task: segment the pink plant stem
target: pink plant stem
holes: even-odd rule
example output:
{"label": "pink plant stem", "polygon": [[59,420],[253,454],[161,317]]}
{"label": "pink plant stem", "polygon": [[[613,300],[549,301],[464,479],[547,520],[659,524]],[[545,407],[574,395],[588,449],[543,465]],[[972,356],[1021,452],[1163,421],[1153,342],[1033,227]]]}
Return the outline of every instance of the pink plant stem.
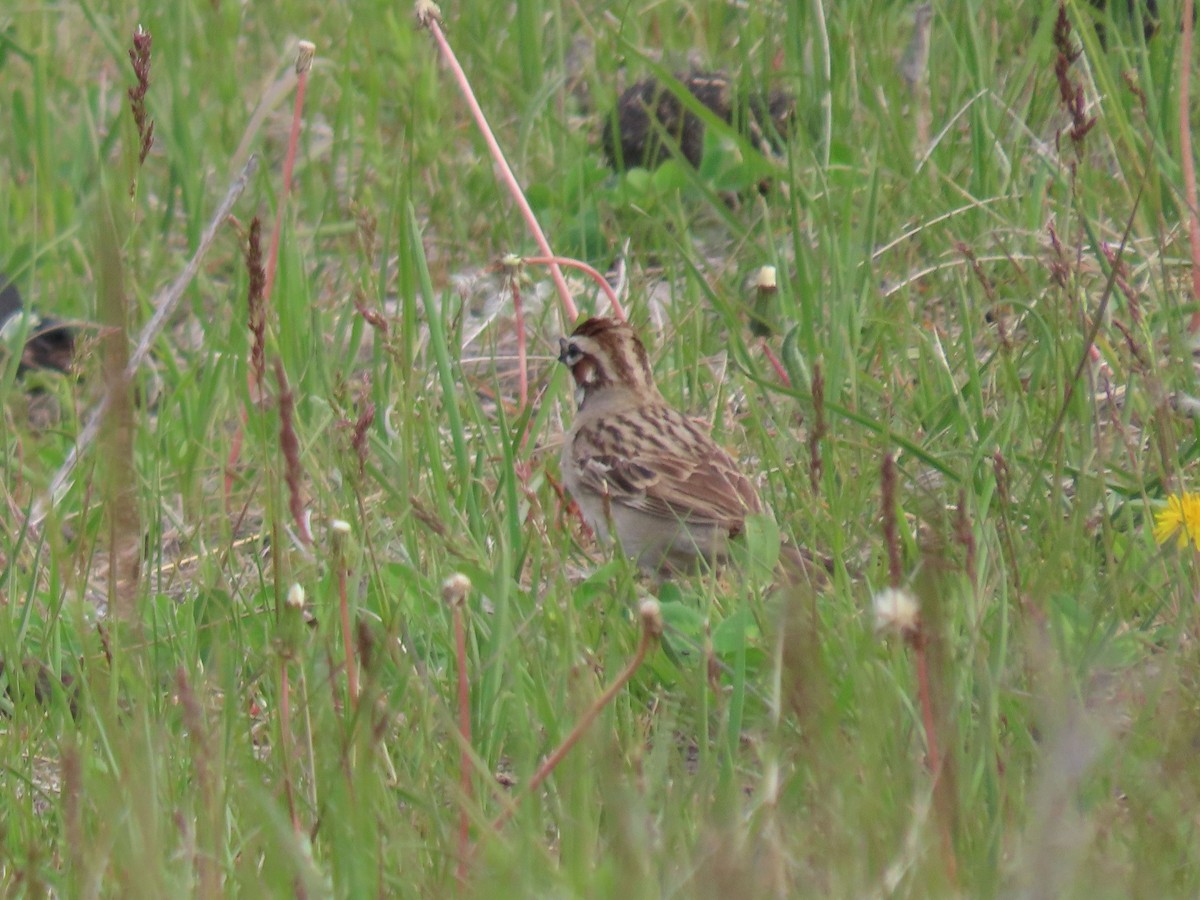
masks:
{"label": "pink plant stem", "polygon": [[[453,74],[457,84],[475,120],[483,135],[501,177],[518,207],[542,254],[548,258],[554,258],[554,254],[501,149],[472,90],[469,82],[443,32],[436,16],[431,15],[423,20],[433,35],[443,59]],[[550,262],[551,274],[562,303],[566,318],[573,323],[578,317],[578,312],[561,270],[556,262]]]}
{"label": "pink plant stem", "polygon": [[599,286],[609,302],[616,317],[623,320],[626,318],[624,311],[616,294],[608,280],[593,267],[583,262],[572,258],[552,256],[544,257],[525,257],[521,260],[526,264],[557,266],[563,266],[579,270],[590,276]]}
{"label": "pink plant stem", "polygon": [[315,47],[307,41],[302,41],[299,46],[296,63],[297,81],[292,120],[284,163],[282,192],[279,199],[276,222],[273,231],[266,266],[266,280],[263,298],[268,302],[271,296],[276,272],[283,217],[291,186],[309,72]]}
{"label": "pink plant stem", "polygon": [[948,878],[951,884],[957,884],[957,866],[949,825],[946,819],[945,806],[939,802],[941,793],[945,788],[941,781],[942,765],[936,730],[924,635],[918,631],[909,638],[916,658],[919,697],[926,740],[928,763],[932,778],[932,791],[944,854]]}
{"label": "pink plant stem", "polygon": [[[1188,218],[1191,258],[1192,301],[1200,301],[1200,222],[1198,218],[1196,179],[1192,145],[1189,111],[1190,107],[1190,79],[1193,62],[1192,52],[1194,25],[1194,0],[1184,0],[1180,61],[1181,65],[1179,99],[1180,153],[1186,200],[1188,207]],[[1189,325],[1189,331],[1194,334],[1200,329],[1200,310],[1193,313]]]}
{"label": "pink plant stem", "polygon": [[465,888],[467,879],[467,868],[469,853],[469,820],[467,806],[473,794],[470,775],[471,763],[468,749],[471,745],[470,703],[465,634],[461,604],[453,608],[453,622],[457,665],[459,730],[463,740],[460,749],[460,784],[463,797],[460,809],[458,841],[458,861],[456,875],[460,888]]}
{"label": "pink plant stem", "polygon": [[929,767],[936,781],[940,773],[941,762],[935,727],[925,645],[922,636],[918,633],[910,641],[916,657],[919,696],[921,705],[923,724],[926,735],[928,762]]}
{"label": "pink plant stem", "polygon": [[790,388],[791,382],[789,377],[781,362],[776,355],[764,336],[760,341],[760,347],[762,352],[774,370],[783,385]]}

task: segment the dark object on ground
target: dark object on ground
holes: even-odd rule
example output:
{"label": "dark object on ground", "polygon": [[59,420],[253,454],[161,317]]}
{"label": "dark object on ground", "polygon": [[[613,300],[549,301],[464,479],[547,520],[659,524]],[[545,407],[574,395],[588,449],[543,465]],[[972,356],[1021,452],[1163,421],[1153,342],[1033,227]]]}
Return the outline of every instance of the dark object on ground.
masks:
{"label": "dark object on ground", "polygon": [[[26,659],[21,666],[10,670],[5,661],[0,659],[0,680],[6,680],[4,691],[10,701],[15,701],[19,692],[27,694],[31,689],[35,702],[43,706],[49,706],[52,702],[56,692],[60,690],[64,692],[69,710],[73,718],[78,718],[79,691],[72,676],[64,673],[60,678],[56,677],[47,665],[33,659]],[[19,687],[19,691],[14,691],[14,687]],[[19,683],[15,686],[14,679]]]}
{"label": "dark object on ground", "polygon": [[[18,377],[31,370],[49,370],[67,374],[73,365],[75,351],[75,329],[54,317],[39,317],[26,339],[18,366]],[[6,337],[8,329],[19,325],[19,315],[24,310],[19,290],[0,273],[0,338]]]}
{"label": "dark object on ground", "polygon": [[[694,167],[698,167],[703,153],[705,123],[686,107],[669,88],[652,78],[635,83],[624,92],[606,123],[603,135],[604,150],[612,167],[619,170],[635,167],[653,168],[672,156],[673,147]],[[692,73],[676,77],[692,95],[719,118],[737,127],[762,152],[769,155],[780,151],[782,140],[790,133],[795,117],[795,100],[781,89],[748,98],[738,98],[729,79],[721,73]]]}
{"label": "dark object on ground", "polygon": [[[1124,15],[1130,22],[1136,22],[1140,11],[1144,37],[1148,41],[1157,31],[1161,23],[1158,0],[1124,0],[1124,13],[1114,9],[1113,16],[1119,23]],[[1107,45],[1107,34],[1103,23],[1096,23],[1097,34],[1103,47]],[[1094,8],[1103,11],[1109,7],[1108,0],[1089,0],[1090,5]],[[1193,9],[1193,22],[1197,10]],[[1178,8],[1183,8],[1181,2]]]}

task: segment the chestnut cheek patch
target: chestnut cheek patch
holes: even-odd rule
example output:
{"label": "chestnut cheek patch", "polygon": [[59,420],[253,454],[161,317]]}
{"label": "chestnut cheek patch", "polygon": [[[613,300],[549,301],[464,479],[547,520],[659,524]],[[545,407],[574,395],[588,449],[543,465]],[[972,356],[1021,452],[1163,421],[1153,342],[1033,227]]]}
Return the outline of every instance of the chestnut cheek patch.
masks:
{"label": "chestnut cheek patch", "polygon": [[577,383],[582,386],[590,387],[596,383],[598,379],[598,369],[594,361],[589,358],[584,358],[577,363],[573,369]]}

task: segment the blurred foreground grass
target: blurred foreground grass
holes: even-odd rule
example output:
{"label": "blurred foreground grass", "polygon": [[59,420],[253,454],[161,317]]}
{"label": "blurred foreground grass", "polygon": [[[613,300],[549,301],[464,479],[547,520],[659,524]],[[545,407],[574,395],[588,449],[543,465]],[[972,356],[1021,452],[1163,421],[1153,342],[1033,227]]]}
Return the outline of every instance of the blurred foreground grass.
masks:
{"label": "blurred foreground grass", "polygon": [[[1169,400],[1193,388],[1187,240],[1178,151],[1179,33],[1166,26],[1147,44],[1123,17],[1068,3],[1087,133],[1073,141],[1055,73],[1054,10],[1046,4],[934,4],[926,84],[908,88],[898,67],[912,36],[912,10],[901,4],[446,4],[447,31],[556,248],[608,267],[627,239],[631,316],[644,331],[666,396],[707,419],[760,479],[783,532],[836,562],[830,590],[772,593],[735,575],[653,586],[580,535],[557,490],[556,439],[572,411],[553,356],[562,324],[541,272],[526,290],[536,404],[517,411],[510,298],[491,266],[502,254],[533,249],[433,48],[403,3],[164,3],[137,13],[103,2],[28,3],[0,12],[0,265],[41,310],[82,322],[79,381],[40,377],[40,396],[5,370],[3,460],[8,517],[0,541],[0,637],[11,707],[1,729],[0,885],[26,894],[444,896],[454,890],[459,808],[471,814],[469,892],[487,896],[1194,896],[1199,892],[1196,555],[1152,540],[1152,510],[1196,481],[1197,429]],[[615,177],[604,168],[597,137],[620,82],[695,65],[792,90],[801,120],[769,193],[753,192],[763,165],[716,137],[698,174],[677,165]],[[118,277],[132,334],[150,316],[149,299],[179,272],[248,151],[262,163],[133,389],[128,473],[111,464],[120,442],[82,449],[78,473],[41,527],[24,525],[103,392],[101,286]],[[303,547],[288,509],[275,379],[260,406],[250,398],[245,239],[251,217],[273,223],[292,99],[288,78],[297,38],[318,46],[266,333],[291,389],[315,545]],[[911,651],[873,632],[871,594],[887,582],[878,475],[886,453],[897,458],[904,578],[923,604],[945,790],[932,792]],[[656,593],[671,629],[665,643],[538,792],[498,831],[490,826],[636,647],[635,597]],[[451,617],[438,587],[454,571],[467,574],[473,797],[460,793]],[[137,23],[152,35],[153,152],[138,169],[127,48]],[[782,389],[747,329],[751,274],[767,263],[779,271],[771,340],[796,387]],[[348,573],[364,695],[348,703],[337,609],[339,569]],[[303,586],[313,621],[298,628],[282,614],[290,586]],[[114,487],[133,497],[136,533],[114,533]],[[115,585],[133,592],[134,619],[99,618]],[[138,577],[111,562],[116,545],[135,547]],[[50,404],[52,423],[33,425],[29,407]],[[336,548],[328,524],[337,518],[352,530]],[[1161,2],[1164,22],[1179,21],[1179,3]]]}

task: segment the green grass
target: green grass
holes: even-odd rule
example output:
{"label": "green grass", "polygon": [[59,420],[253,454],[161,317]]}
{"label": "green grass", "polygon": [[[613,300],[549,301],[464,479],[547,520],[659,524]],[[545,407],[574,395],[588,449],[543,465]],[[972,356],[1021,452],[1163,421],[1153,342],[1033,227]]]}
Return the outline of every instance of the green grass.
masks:
{"label": "green grass", "polygon": [[[736,574],[654,585],[583,536],[559,500],[556,440],[572,413],[567,378],[553,360],[562,326],[544,271],[527,287],[533,408],[517,412],[510,306],[463,348],[500,280],[475,293],[459,286],[508,252],[535,251],[458,96],[406,4],[162,3],[136,17],[111,0],[21,4],[0,14],[0,266],[40,310],[85,323],[78,381],[38,376],[41,396],[2,371],[5,525],[0,532],[0,651],[9,688],[0,727],[0,887],[11,894],[445,896],[455,891],[459,810],[471,818],[468,894],[484,896],[1194,896],[1199,893],[1196,556],[1154,544],[1151,513],[1169,492],[1196,486],[1198,431],[1168,400],[1193,387],[1187,242],[1178,151],[1178,33],[1167,26],[1148,44],[1118,16],[1101,48],[1087,3],[1069,4],[1093,129],[1076,149],[1057,93],[1049,4],[935,3],[929,76],[930,146],[919,141],[916,107],[896,69],[912,28],[906,4],[857,1],[773,5],[525,2],[446,5],[447,32],[556,249],[606,267],[629,237],[630,315],[645,335],[665,395],[714,425],[759,481],[782,532],[836,562],[828,591],[776,591]],[[268,324],[268,403],[250,400],[245,229],[255,214],[273,224],[291,103],[285,90],[248,144],[262,163],[134,387],[131,476],[115,463],[122,439],[84,448],[76,475],[41,526],[24,525],[105,390],[100,353],[118,274],[135,335],[156,293],[181,271],[241,160],[234,158],[257,105],[291,66],[295,37],[318,45]],[[765,163],[714,138],[703,166],[612,176],[597,140],[619,79],[686,68],[690,53],[751,85],[765,78],[797,95],[800,123],[769,194],[754,193]],[[932,792],[913,650],[874,632],[870,597],[888,581],[879,471],[895,455],[905,583],[921,598],[945,791]],[[636,599],[655,592],[671,629],[658,649],[538,792],[522,788],[636,650]],[[453,631],[441,581],[466,573],[473,796],[460,791]],[[297,544],[280,448],[275,359],[291,384],[314,547]],[[138,170],[127,49],[138,21],[152,34],[155,150]],[[771,341],[795,387],[782,388],[748,330],[749,277],[764,263],[779,268]],[[347,566],[365,693],[356,709],[346,702],[337,567]],[[131,618],[97,618],[111,591],[114,546],[140,556]],[[1075,377],[1128,221],[1122,277],[1096,335],[1115,403],[1091,364]],[[814,371],[825,380],[820,477],[810,480]],[[304,587],[313,621],[301,626],[283,604],[293,583]],[[350,438],[367,402],[375,405],[361,459]],[[245,434],[226,509],[226,464],[237,432]],[[353,301],[387,315],[386,336],[363,321]],[[353,529],[339,558],[328,527],[337,518]],[[952,840],[957,886],[947,876],[942,831]],[[515,816],[497,831],[490,824],[518,797]],[[48,425],[30,408],[57,407]]]}

